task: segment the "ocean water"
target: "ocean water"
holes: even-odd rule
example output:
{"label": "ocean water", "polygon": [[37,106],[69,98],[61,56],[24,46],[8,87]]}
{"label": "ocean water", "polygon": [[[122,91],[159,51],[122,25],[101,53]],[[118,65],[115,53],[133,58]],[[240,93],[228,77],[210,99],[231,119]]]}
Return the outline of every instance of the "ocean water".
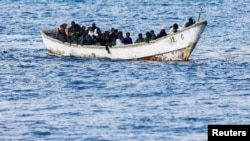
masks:
{"label": "ocean water", "polygon": [[[178,0],[146,1],[96,0],[83,1],[77,0],[59,0],[55,1],[49,0],[1,0],[0,19],[0,140],[23,140],[32,141],[45,140],[113,141],[207,141],[207,125],[212,124],[250,124],[250,118],[250,0]],[[94,22],[103,30],[110,30],[112,26],[125,32],[129,31],[134,41],[139,33],[145,33],[152,29],[157,33],[163,25],[167,28],[174,23],[182,25],[186,18],[192,16],[196,21],[200,12],[201,14],[200,20],[208,20],[208,25],[200,40],[192,54],[189,61],[167,62],[137,61],[123,61],[92,58],[58,57],[48,55],[41,38],[39,31],[43,29],[54,29],[64,22],[70,24],[73,20],[82,25],[89,26]]]}

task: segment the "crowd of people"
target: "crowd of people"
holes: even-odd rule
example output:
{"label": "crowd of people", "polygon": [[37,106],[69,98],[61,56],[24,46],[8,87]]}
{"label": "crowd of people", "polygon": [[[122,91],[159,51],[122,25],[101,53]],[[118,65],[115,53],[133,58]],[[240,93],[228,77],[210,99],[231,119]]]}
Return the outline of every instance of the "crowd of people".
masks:
{"label": "crowd of people", "polygon": [[[83,45],[92,45],[113,46],[119,46],[129,44],[133,44],[133,40],[130,36],[130,32],[126,32],[125,37],[123,36],[123,32],[118,30],[118,29],[113,28],[109,31],[102,32],[100,28],[95,25],[97,24],[93,23],[91,24],[93,25],[86,28],[85,26],[81,26],[73,21],[72,20],[70,28],[68,28],[67,24],[63,23],[60,27],[56,29],[56,39],[61,40],[59,41]],[[134,43],[147,42],[149,42],[158,38],[160,38],[169,34],[177,32],[179,28],[178,24],[174,23],[170,28],[170,32],[169,30],[168,34],[163,26],[160,31],[156,36],[154,30],[147,32],[146,31],[145,38],[144,38],[142,33],[139,33],[137,38]],[[188,18],[190,19],[185,23],[184,27],[187,27],[195,23],[195,22],[192,18]]]}

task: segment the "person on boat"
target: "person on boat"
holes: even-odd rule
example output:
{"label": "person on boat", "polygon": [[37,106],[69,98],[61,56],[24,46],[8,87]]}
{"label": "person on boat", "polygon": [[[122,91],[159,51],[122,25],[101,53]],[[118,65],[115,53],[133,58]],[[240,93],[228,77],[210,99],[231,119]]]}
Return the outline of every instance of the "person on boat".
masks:
{"label": "person on boat", "polygon": [[156,38],[160,38],[164,36],[167,36],[167,34],[165,30],[165,27],[162,27],[159,34],[158,33]]}
{"label": "person on boat", "polygon": [[195,22],[191,16],[188,20],[187,19],[183,27],[185,28],[190,26],[194,24],[195,24]]}
{"label": "person on boat", "polygon": [[75,21],[73,21],[72,20],[71,25],[68,29],[69,32],[75,31],[76,29],[80,29],[80,25],[75,23]]}
{"label": "person on boat", "polygon": [[123,33],[120,31],[119,31],[116,38],[116,46],[120,46],[124,45],[122,41],[123,39]]}
{"label": "person on boat", "polygon": [[102,38],[101,42],[102,41],[101,45],[104,46],[105,46],[106,51],[110,54],[111,54],[110,49],[110,47],[111,49],[113,45],[112,44],[112,40],[111,40],[109,31],[105,31],[102,35],[102,36],[101,40]]}
{"label": "person on boat", "polygon": [[82,26],[80,32],[80,36],[86,31],[86,27],[84,26]]}
{"label": "person on boat", "polygon": [[88,33],[88,34],[92,39],[94,35],[94,31],[92,27],[88,27],[88,31],[87,29]]}
{"label": "person on boat", "polygon": [[154,30],[151,30],[150,32],[151,36],[151,40],[155,40],[156,38],[156,34],[155,36]]}
{"label": "person on boat", "polygon": [[68,29],[68,33],[69,32],[72,30],[73,30],[74,25],[75,27],[75,22],[73,21],[72,20],[71,25]]}
{"label": "person on boat", "polygon": [[144,39],[142,34],[140,33],[139,32],[138,37],[135,41],[135,43],[140,43],[145,41],[145,39]]}
{"label": "person on boat", "polygon": [[127,44],[132,44],[133,42],[131,37],[130,36],[130,32],[128,32],[127,31],[126,36],[122,41],[122,43],[126,45]]}
{"label": "person on boat", "polygon": [[101,41],[102,43],[101,39],[102,33],[101,33],[99,28],[95,28],[93,35],[93,39],[96,45],[101,45]]}
{"label": "person on boat", "polygon": [[116,40],[116,36],[118,32],[118,30],[114,28],[111,28],[110,39],[112,41],[112,45],[115,45]]}
{"label": "person on boat", "polygon": [[86,30],[82,31],[82,33],[80,37],[78,39],[78,43],[81,45],[92,45],[93,44],[93,40],[92,39],[88,33],[88,32],[89,31]]}
{"label": "person on boat", "polygon": [[91,37],[91,41],[93,41],[90,43],[95,44],[95,39],[96,41],[95,37],[95,33],[92,27],[91,26],[87,28],[89,29],[86,31],[88,31],[88,35]]}
{"label": "person on boat", "polygon": [[96,26],[95,22],[92,23],[92,28],[95,33],[99,35],[103,34],[102,33],[100,28]]}
{"label": "person on boat", "polygon": [[108,31],[107,31],[103,33],[102,36],[102,41],[101,39],[102,43],[102,44],[100,45],[112,47],[112,41],[110,37],[110,35]]}
{"label": "person on boat", "polygon": [[150,32],[146,32],[146,37],[144,41],[148,43],[152,40],[151,37],[151,36]]}
{"label": "person on boat", "polygon": [[67,25],[68,24],[64,23],[62,25],[61,24],[59,28],[57,28],[56,33],[56,39],[60,40],[62,42],[68,42],[68,34]]}
{"label": "person on boat", "polygon": [[78,39],[81,35],[81,27],[73,21],[72,20],[71,27],[69,29],[69,33],[68,38],[70,43],[73,43],[78,44]]}
{"label": "person on boat", "polygon": [[175,33],[179,31],[179,29],[178,31],[179,27],[178,24],[174,23],[173,26],[170,27],[169,34]]}

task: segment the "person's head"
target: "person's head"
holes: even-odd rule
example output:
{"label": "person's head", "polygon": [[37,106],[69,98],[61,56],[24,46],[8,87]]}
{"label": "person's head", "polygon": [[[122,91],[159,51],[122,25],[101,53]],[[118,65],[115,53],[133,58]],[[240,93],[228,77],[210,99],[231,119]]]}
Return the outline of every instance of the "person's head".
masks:
{"label": "person's head", "polygon": [[72,20],[71,25],[74,26],[75,24],[74,20],[73,22]]}
{"label": "person's head", "polygon": [[105,31],[104,33],[105,35],[109,35],[111,33],[109,31]]}
{"label": "person's head", "polygon": [[151,36],[150,32],[146,32],[146,36],[147,38],[151,38]]}
{"label": "person's head", "polygon": [[95,22],[93,22],[92,25],[93,28],[97,27],[96,26]]}
{"label": "person's head", "polygon": [[162,26],[160,31],[161,33],[165,32],[165,28],[166,27]]}
{"label": "person's head", "polygon": [[111,33],[115,33],[115,28],[112,27],[111,29]]}
{"label": "person's head", "polygon": [[59,27],[62,28],[67,28],[67,24],[65,23],[64,23]]}
{"label": "person's head", "polygon": [[117,34],[117,36],[119,39],[123,38],[123,32],[121,31],[120,30]]}
{"label": "person's head", "polygon": [[138,35],[139,38],[142,38],[142,34],[140,32]]}
{"label": "person's head", "polygon": [[173,24],[173,28],[176,29],[178,29],[178,24],[174,23],[176,24]]}
{"label": "person's head", "polygon": [[130,37],[130,32],[127,32],[126,35],[126,37]]}
{"label": "person's head", "polygon": [[173,26],[173,32],[177,32],[178,28],[178,24],[175,23]]}
{"label": "person's head", "polygon": [[194,21],[192,17],[190,17],[188,21],[190,22],[188,23],[193,23]]}

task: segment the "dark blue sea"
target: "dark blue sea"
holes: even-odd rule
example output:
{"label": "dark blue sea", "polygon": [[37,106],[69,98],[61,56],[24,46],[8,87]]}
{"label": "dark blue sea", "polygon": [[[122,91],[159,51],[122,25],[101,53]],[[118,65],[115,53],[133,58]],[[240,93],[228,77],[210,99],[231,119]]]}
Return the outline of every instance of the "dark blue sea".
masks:
{"label": "dark blue sea", "polygon": [[[90,141],[207,141],[208,124],[250,124],[250,0],[163,0],[159,1],[141,0],[129,0],[125,1],[119,0],[55,0],[1,0],[0,17],[0,135],[0,141],[16,140],[21,141],[61,141],[65,140]],[[144,61],[127,61],[92,58],[61,57],[48,55],[39,32],[43,29],[55,29],[64,22],[70,24],[72,20],[81,25],[90,26],[93,22],[104,31],[115,27],[125,32],[129,31],[134,41],[139,33],[145,33],[153,29],[157,34],[163,25],[167,29],[174,23],[182,25],[187,17],[192,17],[197,20],[200,12],[200,20],[207,20],[208,24],[200,40],[192,54],[189,61],[174,61],[166,62]]]}

